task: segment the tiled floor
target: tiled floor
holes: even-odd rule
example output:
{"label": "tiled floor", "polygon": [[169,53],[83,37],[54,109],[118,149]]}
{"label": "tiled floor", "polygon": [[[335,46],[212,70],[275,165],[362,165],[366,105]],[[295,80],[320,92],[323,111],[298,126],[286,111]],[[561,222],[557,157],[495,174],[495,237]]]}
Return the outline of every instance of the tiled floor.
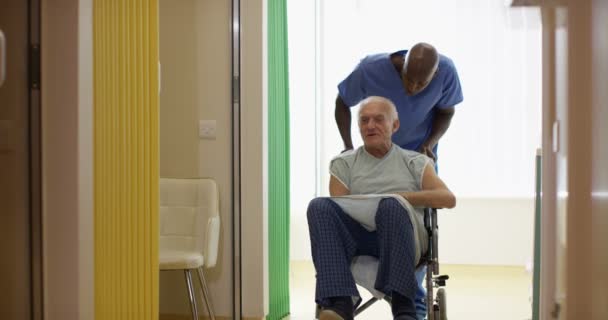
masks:
{"label": "tiled floor", "polygon": [[[524,268],[510,267],[476,266],[442,265],[441,273],[450,275],[450,279],[446,285],[448,320],[523,320],[531,318],[531,307],[530,303],[531,289],[531,277]],[[314,319],[314,289],[315,283],[314,268],[311,262],[291,262],[291,315],[288,319],[295,320],[307,320]],[[369,320],[392,319],[390,308],[385,302],[379,301],[356,318],[360,320]],[[359,289],[365,302],[371,295],[363,289]]]}

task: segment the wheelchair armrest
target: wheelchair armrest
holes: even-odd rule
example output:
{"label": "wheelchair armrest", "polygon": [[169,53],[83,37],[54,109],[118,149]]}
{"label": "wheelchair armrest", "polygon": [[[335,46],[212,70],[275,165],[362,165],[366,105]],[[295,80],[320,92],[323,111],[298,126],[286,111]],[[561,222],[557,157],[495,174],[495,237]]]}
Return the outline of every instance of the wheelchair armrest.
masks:
{"label": "wheelchair armrest", "polygon": [[436,224],[436,219],[437,209],[435,208],[424,208],[424,225],[427,230],[428,231],[432,231],[433,227],[433,221],[434,219]]}
{"label": "wheelchair armrest", "polygon": [[424,208],[424,224],[429,236],[428,241],[428,248],[425,257],[428,263],[430,263],[432,268],[433,274],[439,274],[438,253],[438,233],[437,212],[437,208]]}

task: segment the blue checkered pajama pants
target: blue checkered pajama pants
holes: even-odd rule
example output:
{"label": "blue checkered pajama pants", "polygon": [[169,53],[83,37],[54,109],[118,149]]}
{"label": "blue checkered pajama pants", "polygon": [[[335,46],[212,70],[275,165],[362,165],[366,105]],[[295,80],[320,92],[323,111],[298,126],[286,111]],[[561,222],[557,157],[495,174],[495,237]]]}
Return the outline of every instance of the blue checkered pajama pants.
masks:
{"label": "blue checkered pajama pants", "polygon": [[361,300],[353,277],[350,270],[351,261],[355,256],[364,255],[376,256],[379,260],[379,268],[375,285],[376,289],[388,295],[395,291],[413,300],[418,285],[415,276],[415,243],[412,224],[406,210],[397,200],[390,198],[383,199],[379,204],[375,219],[377,231],[369,232],[349,216],[334,202],[328,198],[315,198],[310,202],[307,213],[313,261],[316,269],[316,303],[322,306],[327,306],[329,297],[348,296],[358,297],[357,301]]}

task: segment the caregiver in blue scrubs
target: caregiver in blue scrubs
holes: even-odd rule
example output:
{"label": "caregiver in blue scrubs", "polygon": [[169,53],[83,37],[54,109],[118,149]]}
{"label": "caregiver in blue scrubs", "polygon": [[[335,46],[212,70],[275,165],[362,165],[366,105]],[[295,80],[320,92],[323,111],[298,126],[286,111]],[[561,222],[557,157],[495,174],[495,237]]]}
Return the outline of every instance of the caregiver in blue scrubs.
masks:
{"label": "caregiver in blue scrubs", "polygon": [[[362,59],[356,67],[338,86],[338,94],[335,104],[335,118],[346,150],[353,149],[351,134],[351,108],[369,96],[381,96],[389,99],[396,105],[401,126],[392,136],[393,142],[403,148],[420,152],[437,161],[438,157],[438,142],[448,129],[457,104],[463,101],[463,95],[457,71],[451,59],[438,53],[432,45],[425,43],[418,43],[409,50],[403,50],[392,53],[384,53],[369,55]],[[419,320],[426,317],[425,290],[422,283],[426,270],[418,270],[416,275],[419,285],[415,300]]]}

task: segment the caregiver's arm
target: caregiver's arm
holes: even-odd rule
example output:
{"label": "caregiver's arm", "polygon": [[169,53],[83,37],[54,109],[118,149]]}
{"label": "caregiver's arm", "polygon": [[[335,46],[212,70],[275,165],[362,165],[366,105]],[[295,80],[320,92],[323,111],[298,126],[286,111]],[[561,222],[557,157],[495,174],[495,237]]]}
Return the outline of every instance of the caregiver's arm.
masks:
{"label": "caregiver's arm", "polygon": [[350,193],[349,189],[337,178],[333,175],[331,175],[330,178],[329,190],[332,197],[335,196],[340,196],[349,195]]}
{"label": "caregiver's arm", "polygon": [[454,195],[437,175],[433,166],[427,163],[424,170],[422,180],[422,191],[406,192],[398,193],[402,196],[414,206],[418,207],[441,208],[453,208],[456,204],[456,199]]}

